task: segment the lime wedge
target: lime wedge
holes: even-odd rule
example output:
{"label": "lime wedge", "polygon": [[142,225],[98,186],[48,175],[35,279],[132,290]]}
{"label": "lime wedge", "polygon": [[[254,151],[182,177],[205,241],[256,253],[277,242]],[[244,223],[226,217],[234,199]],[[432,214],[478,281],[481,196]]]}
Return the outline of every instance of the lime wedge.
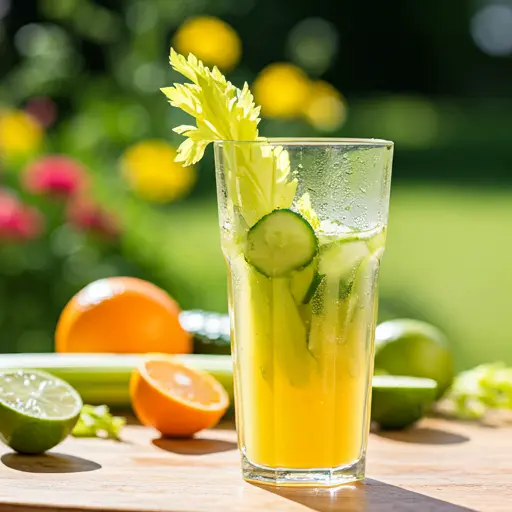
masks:
{"label": "lime wedge", "polygon": [[379,424],[381,429],[387,430],[402,429],[411,425],[424,416],[430,406],[435,401],[437,390],[437,383],[431,379],[402,376],[382,375],[374,375],[372,385],[372,399],[371,420]]}
{"label": "lime wedge", "polygon": [[82,407],[82,401],[78,393],[67,383],[51,375],[41,371],[23,370],[0,371],[0,440],[19,453],[30,454],[39,454],[51,449],[60,443],[69,435],[77,421]]}

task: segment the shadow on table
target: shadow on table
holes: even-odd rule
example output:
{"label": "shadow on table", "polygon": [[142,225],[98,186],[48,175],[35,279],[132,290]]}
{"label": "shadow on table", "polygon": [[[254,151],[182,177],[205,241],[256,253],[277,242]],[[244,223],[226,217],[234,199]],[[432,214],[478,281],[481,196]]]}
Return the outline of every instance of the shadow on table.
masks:
{"label": "shadow on table", "polygon": [[39,455],[23,455],[12,453],[8,453],[3,455],[0,459],[5,466],[18,471],[30,473],[75,473],[95,471],[101,469],[101,465],[90,460],[79,457],[64,454],[54,453]]}
{"label": "shadow on table", "polygon": [[200,438],[180,439],[162,438],[153,439],[152,444],[157,447],[165,451],[183,455],[193,455],[197,456],[230,451],[237,449],[237,444],[233,442],[215,439]]}
{"label": "shadow on table", "polygon": [[372,479],[367,479],[362,482],[354,483],[331,489],[278,487],[262,486],[258,485],[260,488],[307,507],[312,511],[323,512],[467,512],[475,512],[475,510],[454,504]]}
{"label": "shadow on table", "polygon": [[409,443],[438,445],[453,444],[465,443],[469,441],[469,437],[438,429],[423,427],[414,427],[403,431],[383,431],[373,432],[378,436],[397,441]]}

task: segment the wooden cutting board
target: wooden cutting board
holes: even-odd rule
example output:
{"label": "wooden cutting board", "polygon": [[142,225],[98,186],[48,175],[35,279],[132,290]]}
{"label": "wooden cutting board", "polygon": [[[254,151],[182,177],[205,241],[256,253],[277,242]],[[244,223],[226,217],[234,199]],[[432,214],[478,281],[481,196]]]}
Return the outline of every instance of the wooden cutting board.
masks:
{"label": "wooden cutting board", "polygon": [[369,447],[367,478],[364,482],[331,490],[261,488],[241,481],[234,431],[218,429],[205,432],[197,439],[185,441],[161,440],[153,430],[137,426],[126,427],[122,443],[93,439],[69,439],[49,455],[34,457],[14,455],[4,448],[0,449],[0,510],[22,512],[103,510],[116,511],[223,512],[229,511],[258,512],[274,511],[423,512],[512,511],[512,427],[492,428],[435,420],[426,420],[407,433],[392,433],[382,436],[372,434]]}

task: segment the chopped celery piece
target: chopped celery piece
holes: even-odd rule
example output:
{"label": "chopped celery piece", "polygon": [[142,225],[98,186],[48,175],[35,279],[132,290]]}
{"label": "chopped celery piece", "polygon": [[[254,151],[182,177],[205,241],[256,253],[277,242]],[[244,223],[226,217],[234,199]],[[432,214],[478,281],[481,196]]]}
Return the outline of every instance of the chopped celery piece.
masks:
{"label": "chopped celery piece", "polygon": [[79,419],[72,432],[73,437],[96,437],[108,439],[119,439],[121,430],[126,425],[126,419],[123,417],[113,416],[110,412],[108,406],[104,405],[98,406],[84,405],[81,411]]}
{"label": "chopped celery piece", "polygon": [[455,379],[440,405],[441,411],[460,419],[482,419],[488,412],[499,410],[507,410],[512,411],[512,367],[508,367],[503,363],[498,362],[494,363],[483,364],[469,370],[461,372]]}

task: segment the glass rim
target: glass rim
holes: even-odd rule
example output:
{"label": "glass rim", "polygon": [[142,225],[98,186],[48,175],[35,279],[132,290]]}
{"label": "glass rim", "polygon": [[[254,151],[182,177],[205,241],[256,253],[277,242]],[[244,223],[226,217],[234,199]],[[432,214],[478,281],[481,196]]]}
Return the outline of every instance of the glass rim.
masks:
{"label": "glass rim", "polygon": [[394,146],[394,142],[385,139],[365,138],[338,138],[320,137],[316,138],[300,137],[271,137],[258,140],[217,140],[213,141],[216,146],[222,146],[222,144],[254,144],[274,146],[302,146],[306,147],[323,146],[357,146],[386,147],[390,148]]}

